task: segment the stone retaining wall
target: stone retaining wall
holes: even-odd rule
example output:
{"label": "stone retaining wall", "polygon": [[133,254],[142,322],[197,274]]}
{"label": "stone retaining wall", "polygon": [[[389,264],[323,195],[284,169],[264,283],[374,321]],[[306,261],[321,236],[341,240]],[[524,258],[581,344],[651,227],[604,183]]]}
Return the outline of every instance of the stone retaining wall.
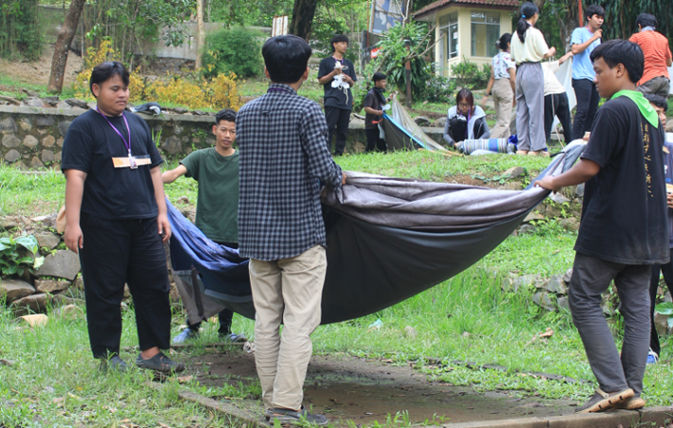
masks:
{"label": "stone retaining wall", "polygon": [[[65,101],[58,101],[56,107],[44,107],[45,101],[35,97],[33,105],[0,105],[0,160],[8,164],[23,168],[59,167],[64,137],[70,124],[76,117],[85,112],[84,108],[71,106]],[[157,116],[141,115],[147,122],[163,156],[172,159],[180,159],[195,149],[210,147],[215,141],[210,130],[214,120],[212,114],[191,112],[182,114],[170,113]],[[354,117],[351,121],[346,150],[352,153],[363,152],[366,140],[363,121]],[[441,140],[441,128],[425,128],[431,137]]]}

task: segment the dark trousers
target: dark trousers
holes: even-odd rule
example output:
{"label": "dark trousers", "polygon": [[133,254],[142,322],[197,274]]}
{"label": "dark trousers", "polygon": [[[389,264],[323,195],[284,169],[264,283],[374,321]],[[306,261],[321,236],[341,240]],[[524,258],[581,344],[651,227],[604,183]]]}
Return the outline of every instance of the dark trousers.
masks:
{"label": "dark trousers", "polygon": [[[588,361],[601,389],[610,393],[632,388],[637,396],[641,394],[650,338],[649,299],[649,279],[651,272],[651,265],[627,265],[616,263],[577,253],[574,262],[572,275],[568,291],[569,303],[573,320],[583,342]],[[609,286],[614,279],[621,305],[620,310],[624,320],[624,330],[621,354],[617,349],[601,307],[602,294]]]}
{"label": "dark trousers", "polygon": [[650,300],[651,304],[650,309],[651,320],[652,328],[651,326],[650,348],[659,355],[660,353],[660,344],[658,334],[654,322],[654,313],[656,302],[656,298],[659,282],[660,272],[663,274],[665,282],[672,296],[673,296],[673,248],[670,251],[671,258],[668,264],[660,265],[653,265],[650,286]]}
{"label": "dark trousers", "polygon": [[564,138],[566,143],[572,141],[571,121],[568,98],[566,93],[559,93],[557,94],[549,94],[544,97],[544,117],[545,135],[547,143],[549,144],[551,135],[551,129],[555,115],[558,118],[563,128]]}
{"label": "dark trousers", "polygon": [[[231,329],[234,311],[224,308],[218,315],[219,324],[218,335],[226,335],[231,333]],[[198,332],[201,325],[201,321],[195,322],[197,323],[192,323],[187,319],[188,328],[194,331]],[[238,243],[220,242],[214,241],[217,243],[225,246],[231,248],[237,249],[240,245]]]}
{"label": "dark trousers", "polygon": [[[223,309],[218,315],[219,323],[218,334],[222,335],[231,334],[231,329],[233,317],[234,312],[228,309]],[[188,327],[194,331],[198,331],[201,325],[201,321],[197,322],[193,324],[187,319]]]}
{"label": "dark trousers", "polygon": [[343,154],[345,147],[351,110],[332,107],[325,106],[325,115],[328,128],[328,134],[327,147],[331,152],[331,146],[332,138],[335,134],[336,136],[334,155],[339,156]]}
{"label": "dark trousers", "polygon": [[599,96],[594,83],[588,79],[572,79],[572,85],[577,99],[576,111],[573,124],[572,139],[582,138],[586,132],[591,130],[592,125],[599,101]]}
{"label": "dark trousers", "polygon": [[367,142],[365,151],[368,152],[375,150],[385,152],[387,148],[385,141],[379,137],[380,131],[378,127],[374,128],[368,129],[365,130],[366,134],[366,140]]}
{"label": "dark trousers", "polygon": [[169,289],[165,252],[158,231],[156,219],[116,220],[105,220],[82,213],[80,222],[84,239],[84,246],[79,252],[85,291],[88,330],[91,348],[95,358],[104,358],[119,352],[122,322],[120,305],[123,297],[124,283],[128,284],[133,299],[140,350],[144,351],[155,346],[164,349],[169,349],[171,316],[168,293]]}

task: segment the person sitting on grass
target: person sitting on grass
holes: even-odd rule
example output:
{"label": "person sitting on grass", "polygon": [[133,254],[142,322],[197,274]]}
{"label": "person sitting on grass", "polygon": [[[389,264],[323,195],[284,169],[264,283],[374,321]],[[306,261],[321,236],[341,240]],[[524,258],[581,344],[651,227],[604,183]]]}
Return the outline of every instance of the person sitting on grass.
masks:
{"label": "person sitting on grass", "polygon": [[[216,114],[212,132],[216,139],[214,147],[198,150],[191,153],[175,168],[162,174],[162,183],[171,183],[183,175],[194,178],[198,183],[197,207],[195,224],[210,240],[230,248],[238,248],[238,223],[237,219],[239,182],[238,153],[233,146],[236,134],[236,112],[230,109],[224,109]],[[231,332],[233,312],[225,308],[218,315],[220,326],[218,332],[220,337],[232,342],[245,341],[245,336]],[[177,344],[198,336],[201,321],[191,322],[187,318],[187,326],[179,335],[174,338],[173,343]]]}
{"label": "person sitting on grass", "polygon": [[456,144],[466,139],[485,139],[490,137],[490,131],[487,124],[484,110],[479,106],[474,106],[474,98],[472,93],[468,88],[463,88],[456,94],[456,106],[449,108],[443,134],[443,139],[448,145],[452,147]]}
{"label": "person sitting on grass", "polygon": [[[534,184],[553,191],[586,182],[581,221],[575,248],[576,254],[568,292],[569,304],[573,320],[583,342],[588,360],[599,386],[595,394],[577,411],[582,413],[597,412],[616,407],[635,409],[643,408],[646,402],[641,398],[650,334],[650,308],[649,285],[653,264],[668,264],[669,258],[663,155],[664,132],[656,112],[634,85],[643,74],[643,53],[637,44],[622,40],[612,40],[599,45],[591,54],[599,94],[608,100],[599,110],[588,142],[578,163],[566,172],[557,176],[546,176]],[[620,356],[601,308],[601,296],[613,279],[618,291],[624,323],[623,343]]]}
{"label": "person sitting on grass", "polygon": [[[663,149],[664,165],[664,171],[666,184],[667,212],[667,219],[669,231],[669,241],[670,259],[668,264],[653,265],[650,286],[650,312],[651,328],[650,347],[647,360],[647,364],[653,364],[658,362],[661,349],[658,334],[654,324],[654,316],[657,293],[659,286],[660,272],[663,274],[665,282],[672,296],[673,294],[673,143],[670,139],[666,138]],[[659,95],[653,94],[644,94],[645,98],[650,102],[657,113],[661,122],[661,126],[665,129],[666,122],[667,100]]]}

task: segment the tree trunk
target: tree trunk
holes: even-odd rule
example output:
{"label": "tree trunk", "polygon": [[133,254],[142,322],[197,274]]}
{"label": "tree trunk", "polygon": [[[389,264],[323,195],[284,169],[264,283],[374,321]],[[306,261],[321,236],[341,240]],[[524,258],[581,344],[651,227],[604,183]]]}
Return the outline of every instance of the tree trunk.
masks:
{"label": "tree trunk", "polygon": [[77,25],[86,0],[72,0],[64,21],[64,23],[59,32],[58,37],[54,46],[54,53],[52,59],[50,74],[47,90],[54,93],[61,93],[67,60],[68,50],[76,31]]}
{"label": "tree trunk", "polygon": [[203,0],[197,0],[197,20],[196,49],[195,70],[200,70],[202,66],[201,52],[203,48],[205,36],[204,25]]}
{"label": "tree trunk", "polygon": [[294,5],[292,18],[289,30],[289,33],[303,38],[308,41],[310,37],[312,27],[312,23],[317,6],[318,0],[295,0]]}

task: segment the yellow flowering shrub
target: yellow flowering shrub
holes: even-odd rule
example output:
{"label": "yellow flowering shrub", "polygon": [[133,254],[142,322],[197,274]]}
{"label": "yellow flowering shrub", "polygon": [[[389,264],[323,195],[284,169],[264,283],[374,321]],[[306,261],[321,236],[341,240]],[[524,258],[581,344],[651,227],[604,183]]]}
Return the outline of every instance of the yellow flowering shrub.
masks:
{"label": "yellow flowering shrub", "polygon": [[[89,88],[89,82],[92,70],[97,65],[106,61],[120,61],[118,52],[112,46],[111,40],[104,40],[100,43],[99,48],[89,47],[83,60],[84,64],[84,68],[76,77],[74,87],[76,96],[83,98],[93,98]],[[144,99],[145,95],[145,83],[139,72],[139,66],[130,74],[129,83],[130,101],[140,101]]]}
{"label": "yellow flowering shrub", "polygon": [[[161,104],[179,105],[194,109],[201,109],[208,108],[216,110],[227,108],[238,110],[241,104],[236,81],[236,75],[232,73],[225,74],[221,73],[209,80],[202,78],[190,78],[182,76],[172,76],[168,74],[149,83],[142,77],[139,66],[130,74],[129,89],[131,102],[152,101]],[[110,41],[104,39],[97,49],[93,47],[88,48],[84,61],[85,68],[77,75],[75,82],[75,92],[78,97],[92,99],[89,87],[89,79],[94,66],[106,61],[119,60],[118,52],[113,49]],[[202,73],[193,73],[198,76]]]}

